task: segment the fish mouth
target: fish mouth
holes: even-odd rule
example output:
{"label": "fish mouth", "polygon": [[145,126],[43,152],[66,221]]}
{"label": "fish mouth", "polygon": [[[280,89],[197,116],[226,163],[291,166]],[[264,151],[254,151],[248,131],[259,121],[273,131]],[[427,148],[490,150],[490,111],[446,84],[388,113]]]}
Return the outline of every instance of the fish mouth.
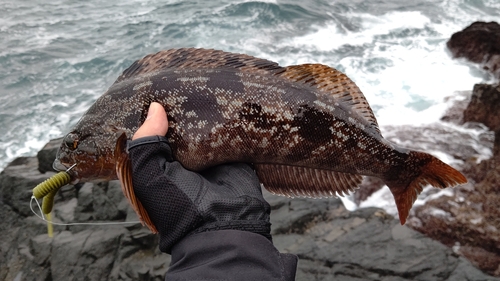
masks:
{"label": "fish mouth", "polygon": [[76,166],[76,164],[73,165],[69,167],[66,167],[59,159],[55,159],[53,163],[53,169],[60,172],[63,171],[67,172],[70,175],[71,179],[70,183],[74,185],[80,181],[76,173],[70,171],[72,168]]}
{"label": "fish mouth", "polygon": [[57,171],[65,171],[69,168],[62,164],[62,163],[59,159],[55,159],[53,163],[53,169]]}

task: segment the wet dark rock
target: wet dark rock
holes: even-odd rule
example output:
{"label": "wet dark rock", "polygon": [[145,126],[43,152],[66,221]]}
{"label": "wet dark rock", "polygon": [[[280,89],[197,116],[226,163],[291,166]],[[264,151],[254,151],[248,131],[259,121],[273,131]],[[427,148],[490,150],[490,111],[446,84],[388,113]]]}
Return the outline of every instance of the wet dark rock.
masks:
{"label": "wet dark rock", "polygon": [[470,102],[471,95],[471,91],[456,91],[453,96],[445,97],[444,101],[449,104],[451,103],[450,107],[449,107],[441,118],[441,120],[450,123],[463,125],[463,118],[464,112]]}
{"label": "wet dark rock", "polygon": [[463,30],[452,35],[450,39],[447,43],[447,47],[455,58],[459,58],[463,57],[472,62],[480,64],[485,69],[492,73],[495,77],[500,78],[500,25],[495,22],[478,22],[473,23]]}
{"label": "wet dark rock", "polygon": [[[484,125],[477,123],[473,124],[469,123],[464,130],[456,130],[455,128],[443,123],[428,124],[424,127],[420,126],[407,125],[401,126],[383,126],[384,136],[387,140],[407,148],[420,151],[425,151],[440,157],[442,153],[452,156],[452,159],[443,159],[457,169],[461,171],[469,167],[466,163],[473,163],[474,166],[477,159],[485,158],[484,153],[491,150],[493,146],[494,133],[486,130]],[[359,205],[373,194],[385,186],[381,179],[369,177],[365,177],[359,188],[353,195],[354,202]],[[438,189],[430,189],[424,191],[418,198],[424,198],[439,191]],[[412,210],[409,217],[413,214]]]}
{"label": "wet dark rock", "polygon": [[39,162],[38,169],[40,173],[50,172],[54,172],[55,171],[52,166],[54,160],[56,156],[58,150],[61,144],[63,138],[56,138],[58,139],[53,139],[48,142],[37,154],[38,164]]}
{"label": "wet dark rock", "polygon": [[108,279],[115,261],[116,253],[119,249],[120,241],[125,234],[126,230],[122,227],[114,227],[110,226],[105,229],[89,229],[74,233],[67,231],[59,232],[54,238],[52,244],[52,253],[50,259],[50,269],[53,280],[103,280]]}
{"label": "wet dark rock", "polygon": [[474,87],[470,102],[464,113],[464,122],[479,122],[487,126],[492,131],[495,133],[493,153],[493,157],[500,161],[500,113],[500,84],[476,84]]}
{"label": "wet dark rock", "polygon": [[[293,199],[271,195],[265,191],[265,197],[272,206],[272,230],[274,243],[281,251],[298,254],[300,260],[297,273],[297,280],[483,280],[500,280],[483,273],[469,262],[455,253],[452,249],[405,226],[400,226],[398,221],[381,209],[367,208],[351,212],[347,211],[339,199]],[[38,170],[38,159],[34,157],[15,160],[0,174],[0,194],[4,195],[0,201],[1,234],[0,247],[0,279],[5,280],[71,280],[163,280],[171,257],[158,251],[158,237],[139,224],[88,226],[90,225],[54,226],[54,238],[49,238],[46,233],[46,224],[23,207],[29,199],[31,190],[35,185],[53,173],[41,174]],[[137,215],[130,209],[117,181],[98,183],[85,183],[76,190],[71,186],[63,187],[55,197],[54,222],[137,222]],[[464,256],[472,256],[475,252],[469,251]],[[14,193],[25,194],[20,197]]]}
{"label": "wet dark rock", "polygon": [[[453,196],[444,196],[428,202],[425,207],[421,206],[417,207],[415,211],[417,220],[411,220],[410,225],[428,236],[440,241],[449,247],[453,247],[456,253],[462,255],[472,261],[472,263],[493,275],[499,276],[499,267],[500,263],[494,261],[500,261],[500,241],[497,229],[498,225],[498,218],[490,220],[492,215],[499,212],[497,210],[492,213],[485,210],[483,204],[490,204],[495,202],[490,202],[478,201],[476,197],[482,197],[487,200],[481,190],[476,189],[472,192],[466,193],[463,189],[458,189]],[[493,200],[498,199],[496,196]]]}
{"label": "wet dark rock", "polygon": [[368,198],[374,193],[379,190],[385,186],[385,184],[381,179],[374,177],[370,177],[366,176],[365,178],[364,176],[362,183],[360,184],[359,189],[357,189],[353,195],[354,203],[359,206],[361,202],[365,201]]}
{"label": "wet dark rock", "polygon": [[[447,160],[449,164],[461,170],[464,162],[471,161],[483,156],[486,150],[491,149],[494,136],[492,132],[485,130],[484,126],[474,126],[466,127],[465,130],[459,130],[442,123],[429,124],[424,127],[408,125],[404,126],[386,126],[387,133],[384,134],[385,138],[404,147],[421,151],[425,151],[439,157],[438,153],[444,153],[452,156],[454,158]],[[479,129],[480,133],[478,133],[475,129]]]}
{"label": "wet dark rock", "polygon": [[[62,226],[54,224],[54,238],[48,238],[46,223],[33,215],[29,205],[32,188],[55,173],[51,172],[40,174],[38,157],[23,157],[11,162],[0,174],[0,207],[2,211],[0,215],[1,222],[0,231],[0,280],[138,280],[132,277],[142,274],[143,280],[162,280],[167,268],[169,259],[167,255],[159,253],[157,249],[157,238],[138,223],[123,225],[92,226],[86,225]],[[65,186],[56,194],[53,219],[56,223],[93,222],[111,222],[138,221],[122,194],[119,183],[113,181],[102,183],[87,183],[85,188],[80,188],[77,193],[72,186]],[[141,273],[139,266],[124,266],[131,257],[148,256],[154,269]],[[53,159],[39,158],[51,163]],[[38,211],[36,204],[32,204],[34,210]],[[159,261],[165,262],[162,266],[158,266]],[[128,214],[133,214],[128,218]]]}
{"label": "wet dark rock", "polygon": [[0,174],[0,197],[4,203],[9,206],[15,211],[23,217],[30,216],[31,212],[29,204],[32,194],[32,190],[36,185],[52,176],[54,173],[41,174],[36,168],[38,164],[37,159],[33,157],[23,157],[15,160],[8,165]]}
{"label": "wet dark rock", "polygon": [[474,87],[470,102],[464,112],[463,122],[479,122],[484,124],[491,130],[496,132],[500,130],[500,84],[493,85],[487,84],[476,84]]}
{"label": "wet dark rock", "polygon": [[[342,205],[329,202],[324,207],[322,215],[309,224],[302,230],[303,234],[291,233],[274,235],[274,242],[280,251],[294,253],[299,256],[299,265],[297,275],[297,280],[483,280],[498,280],[492,277],[488,277],[464,259],[459,257],[449,248],[405,226],[401,226],[394,218],[383,211],[375,208],[361,209],[354,212],[348,212]],[[289,208],[286,204],[280,208]]]}
{"label": "wet dark rock", "polygon": [[500,200],[500,118],[498,112],[500,112],[500,85],[476,84],[474,88],[468,104],[464,110],[462,121],[466,127],[479,122],[490,129],[490,137],[483,140],[491,139],[492,155],[480,161],[471,157],[469,161],[465,161],[462,170],[469,180],[468,184],[454,188],[452,193],[427,202],[425,206],[414,207],[414,219],[409,221],[409,226],[453,248],[455,252],[469,259],[473,264],[492,275],[500,276],[500,210],[497,205]]}

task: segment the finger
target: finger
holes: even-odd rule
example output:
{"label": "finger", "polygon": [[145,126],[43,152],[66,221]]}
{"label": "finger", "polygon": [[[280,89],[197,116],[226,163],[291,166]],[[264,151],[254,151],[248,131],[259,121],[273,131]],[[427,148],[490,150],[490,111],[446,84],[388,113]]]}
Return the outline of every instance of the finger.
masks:
{"label": "finger", "polygon": [[168,121],[166,112],[162,105],[156,102],[152,102],[149,108],[147,117],[145,121],[142,125],[136,132],[132,138],[134,140],[143,137],[158,135],[165,136],[167,132],[168,128]]}

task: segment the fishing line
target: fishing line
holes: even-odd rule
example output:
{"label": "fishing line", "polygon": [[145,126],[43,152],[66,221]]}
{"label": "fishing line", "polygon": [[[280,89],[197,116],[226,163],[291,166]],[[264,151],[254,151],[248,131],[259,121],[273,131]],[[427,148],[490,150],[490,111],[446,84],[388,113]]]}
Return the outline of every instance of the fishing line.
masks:
{"label": "fishing line", "polygon": [[[69,171],[76,166],[76,162],[64,172],[60,172],[39,184],[33,189],[33,193],[30,202],[30,208],[33,214],[47,223],[48,236],[53,238],[53,225],[67,226],[82,225],[114,225],[135,224],[140,223],[140,221],[122,222],[92,222],[70,223],[59,223],[53,222],[51,213],[54,202],[54,197],[59,189],[70,182],[70,178]],[[41,215],[38,215],[33,208],[33,199],[36,203]],[[38,201],[39,198],[43,198],[42,206],[41,207]]]}
{"label": "fishing line", "polygon": [[[84,225],[115,225],[132,224],[136,224],[141,223],[140,221],[120,222],[94,222],[68,223],[59,223],[49,220],[45,217],[41,207],[38,201],[35,197],[36,196],[32,196],[30,202],[30,208],[33,214],[42,220],[50,224],[55,225],[65,226]],[[37,205],[41,215],[37,214],[35,210],[33,208],[33,200],[35,201]]]}

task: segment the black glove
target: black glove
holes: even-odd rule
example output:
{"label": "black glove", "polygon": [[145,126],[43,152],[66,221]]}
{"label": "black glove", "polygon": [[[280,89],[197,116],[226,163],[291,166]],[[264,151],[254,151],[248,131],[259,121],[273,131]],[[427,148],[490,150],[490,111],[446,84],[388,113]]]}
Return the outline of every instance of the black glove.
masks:
{"label": "black glove", "polygon": [[259,181],[255,173],[249,165],[241,163],[225,164],[208,169],[198,173],[187,170],[177,161],[173,161],[171,150],[165,137],[157,136],[139,138],[128,143],[128,149],[132,167],[133,182],[135,194],[146,210],[160,234],[160,248],[163,252],[170,253],[173,246],[187,235],[208,231],[223,230],[229,229],[247,231],[260,234],[271,240],[269,219],[270,213],[270,207],[263,197]]}

